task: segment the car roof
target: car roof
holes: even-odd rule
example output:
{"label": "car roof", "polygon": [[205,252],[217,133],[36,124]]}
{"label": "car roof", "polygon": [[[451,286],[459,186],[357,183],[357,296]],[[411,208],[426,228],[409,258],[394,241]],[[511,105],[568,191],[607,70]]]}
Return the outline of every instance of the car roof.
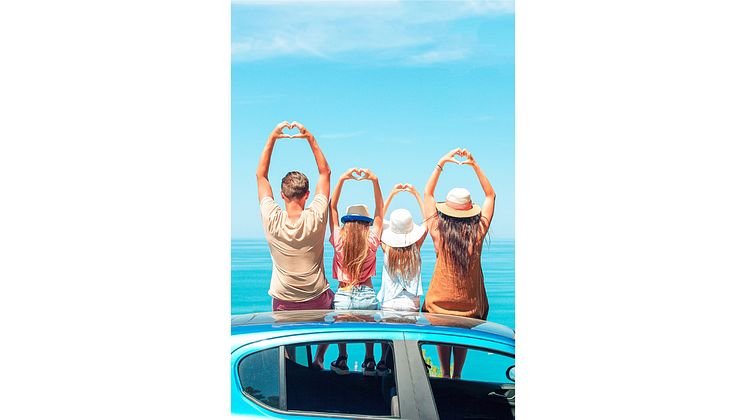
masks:
{"label": "car roof", "polygon": [[405,312],[358,310],[346,311],[324,310],[300,310],[296,311],[287,311],[269,312],[234,315],[231,318],[232,335],[261,332],[274,331],[281,329],[292,330],[313,327],[331,327],[345,329],[376,326],[376,328],[393,329],[403,331],[417,331],[448,332],[469,335],[486,335],[506,341],[514,341],[514,330],[504,325],[478,319],[449,315],[418,312]]}

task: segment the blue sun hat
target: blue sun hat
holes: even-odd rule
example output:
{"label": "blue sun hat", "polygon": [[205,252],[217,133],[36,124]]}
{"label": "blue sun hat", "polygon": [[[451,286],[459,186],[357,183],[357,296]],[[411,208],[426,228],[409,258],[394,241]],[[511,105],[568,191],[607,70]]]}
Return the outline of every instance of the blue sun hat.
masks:
{"label": "blue sun hat", "polygon": [[367,206],[363,204],[356,204],[347,207],[346,215],[341,218],[341,223],[346,223],[349,221],[360,221],[372,224],[374,220],[370,216]]}

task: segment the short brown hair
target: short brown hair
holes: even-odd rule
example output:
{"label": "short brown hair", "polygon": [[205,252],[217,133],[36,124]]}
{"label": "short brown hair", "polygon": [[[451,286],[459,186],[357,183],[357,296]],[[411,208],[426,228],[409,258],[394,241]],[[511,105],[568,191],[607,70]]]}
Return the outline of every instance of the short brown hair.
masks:
{"label": "short brown hair", "polygon": [[295,171],[291,171],[282,179],[281,188],[282,193],[287,199],[294,200],[303,197],[309,190],[309,182],[307,177],[303,173]]}

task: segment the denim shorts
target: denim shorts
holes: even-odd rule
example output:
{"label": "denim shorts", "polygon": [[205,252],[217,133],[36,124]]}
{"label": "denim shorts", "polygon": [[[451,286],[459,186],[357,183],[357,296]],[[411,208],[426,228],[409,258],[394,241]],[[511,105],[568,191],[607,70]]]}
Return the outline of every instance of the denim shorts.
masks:
{"label": "denim shorts", "polygon": [[375,291],[371,287],[364,285],[360,285],[345,289],[339,288],[334,297],[334,310],[374,310],[378,309],[378,301]]}

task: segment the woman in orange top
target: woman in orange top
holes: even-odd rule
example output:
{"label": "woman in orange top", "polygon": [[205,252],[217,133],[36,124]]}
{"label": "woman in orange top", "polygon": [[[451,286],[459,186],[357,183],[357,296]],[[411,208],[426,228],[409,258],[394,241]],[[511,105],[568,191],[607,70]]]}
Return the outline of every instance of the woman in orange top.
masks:
{"label": "woman in orange top", "polygon": [[[424,193],[425,211],[428,216],[427,225],[434,243],[436,254],[436,262],[432,278],[422,310],[426,312],[455,315],[485,320],[489,309],[481,264],[482,245],[489,228],[494,213],[495,193],[489,181],[471,154],[465,149],[454,149],[440,159],[427,183]],[[474,169],[486,197],[482,206],[472,203],[469,191],[463,188],[455,188],[450,190],[444,202],[436,202],[434,196],[435,187],[445,164],[450,162],[470,166]],[[460,378],[466,355],[466,348],[446,346],[438,346],[438,352],[444,377]],[[452,376],[450,362],[453,349],[454,367]],[[454,156],[462,156],[466,160],[459,162]]]}

